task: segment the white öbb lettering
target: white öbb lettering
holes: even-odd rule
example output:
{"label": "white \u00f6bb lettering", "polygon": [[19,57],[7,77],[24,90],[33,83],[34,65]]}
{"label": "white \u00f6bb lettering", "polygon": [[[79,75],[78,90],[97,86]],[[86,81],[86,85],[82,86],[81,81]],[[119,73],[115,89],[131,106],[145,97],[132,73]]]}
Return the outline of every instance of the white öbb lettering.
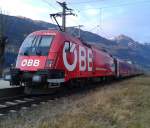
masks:
{"label": "white \u00f6bb lettering", "polygon": [[71,46],[70,52],[73,53],[74,57],[74,59],[71,65],[70,63],[69,63],[67,59],[67,55],[66,48],[68,47],[66,43],[65,44],[63,50],[63,60],[64,64],[68,71],[72,71],[75,70],[75,69],[77,65],[77,58],[78,60],[79,59],[79,70],[82,71],[86,71],[87,68],[88,71],[92,71],[92,68],[93,64],[90,64],[93,62],[92,55],[93,57],[92,52],[92,50],[88,48],[87,51],[85,47],[79,45],[79,58],[78,57],[77,54],[76,44],[70,42],[70,46]]}
{"label": "white \u00f6bb lettering", "polygon": [[29,66],[27,67],[33,66],[38,67],[40,63],[40,60],[27,59],[23,59],[25,60],[22,60],[21,65],[22,67]]}

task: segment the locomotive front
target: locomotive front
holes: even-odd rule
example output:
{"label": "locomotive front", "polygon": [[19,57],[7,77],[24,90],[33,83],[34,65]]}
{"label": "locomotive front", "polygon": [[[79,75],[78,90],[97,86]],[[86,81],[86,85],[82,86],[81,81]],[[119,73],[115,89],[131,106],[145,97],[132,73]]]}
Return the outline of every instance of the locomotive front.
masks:
{"label": "locomotive front", "polygon": [[15,68],[11,68],[9,73],[6,73],[4,78],[6,79],[4,80],[10,81],[10,85],[15,85],[19,86],[23,85],[27,86],[31,86],[43,83],[45,84],[47,83],[56,84],[57,82],[57,85],[63,83],[64,81],[64,72],[60,69],[56,69],[55,66],[58,56],[59,52],[58,53],[59,48],[60,50],[61,42],[57,43],[57,37],[56,39],[57,32],[48,30],[46,31],[38,31],[31,34],[25,39],[20,48],[19,53],[17,59]]}

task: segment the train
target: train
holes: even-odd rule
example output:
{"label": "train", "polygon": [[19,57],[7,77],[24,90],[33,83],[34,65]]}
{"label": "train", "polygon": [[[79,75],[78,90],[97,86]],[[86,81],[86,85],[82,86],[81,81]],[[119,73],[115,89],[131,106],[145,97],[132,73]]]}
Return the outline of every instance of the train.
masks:
{"label": "train", "polygon": [[119,59],[113,56],[105,50],[96,48],[95,46],[88,44],[79,38],[72,36],[69,34],[61,31],[55,30],[39,30],[41,31],[36,31],[28,35],[23,42],[19,50],[15,66],[10,68],[10,71],[5,74],[4,77],[5,80],[10,82],[10,86],[24,86],[28,89],[35,88],[47,88],[45,89],[57,88],[65,85],[70,86],[72,85],[67,83],[74,83],[80,81],[85,82],[97,80],[113,79],[117,79],[122,78],[139,75],[142,73],[141,69],[135,65]]}

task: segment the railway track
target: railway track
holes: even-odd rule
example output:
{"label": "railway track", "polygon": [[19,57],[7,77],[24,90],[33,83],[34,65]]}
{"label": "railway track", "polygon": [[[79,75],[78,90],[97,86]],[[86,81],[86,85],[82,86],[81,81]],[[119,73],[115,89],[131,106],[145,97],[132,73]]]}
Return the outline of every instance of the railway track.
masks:
{"label": "railway track", "polygon": [[31,107],[32,106],[38,106],[36,105],[40,103],[48,100],[51,99],[50,95],[44,96],[39,96],[35,97],[33,96],[23,95],[21,96],[17,96],[10,98],[4,98],[1,100],[0,101],[0,116],[3,116],[11,112],[11,113],[14,112],[12,113],[16,112],[21,109],[27,109]]}
{"label": "railway track", "polygon": [[87,90],[84,88],[69,88],[64,87],[60,88],[57,92],[49,94],[41,95],[16,95],[9,97],[11,96],[7,97],[1,97],[0,100],[0,117],[4,117],[4,116],[9,114],[10,113],[14,113],[22,109],[30,109],[30,107],[34,107],[44,102],[46,102],[50,100],[51,101],[62,97],[66,97],[70,95],[74,94],[78,92],[80,93],[81,92],[84,90]]}
{"label": "railway track", "polygon": [[35,96],[29,95],[15,96],[11,98],[6,98],[0,99],[0,117],[2,117],[9,114],[10,113],[14,113],[21,110],[21,109],[26,110],[31,108],[32,107],[38,106],[40,104],[46,102],[50,100],[54,100],[60,96],[60,95],[58,96],[54,94],[50,94],[52,95],[41,95]]}
{"label": "railway track", "polygon": [[109,82],[95,83],[91,86],[91,84],[87,84],[86,86],[82,86],[82,88],[78,87],[68,88],[64,87],[60,88],[57,92],[49,94],[41,95],[23,95],[18,94],[13,96],[5,97],[1,97],[0,100],[0,117],[2,117],[6,115],[11,112],[12,113],[16,112],[22,109],[29,109],[31,107],[37,106],[39,104],[51,100],[51,101],[62,97],[66,97],[74,94],[81,93],[85,93],[92,89],[94,89],[101,86],[101,87],[105,85],[109,85],[111,83],[116,82],[118,82],[114,80],[114,81]]}
{"label": "railway track", "polygon": [[[9,114],[10,113],[14,113],[22,109],[30,109],[30,107],[34,107],[44,102],[46,102],[50,100],[55,100],[56,98],[63,97],[70,95],[71,92],[73,92],[67,89],[65,89],[63,88],[65,87],[61,88],[56,92],[55,90],[55,92],[50,94],[32,95],[19,94],[17,93],[12,95],[11,93],[11,96],[8,92],[8,95],[6,95],[6,91],[4,96],[0,96],[0,117],[4,117],[4,116]],[[9,91],[8,91],[9,93],[11,89],[9,89]],[[1,89],[0,91],[2,91]]]}

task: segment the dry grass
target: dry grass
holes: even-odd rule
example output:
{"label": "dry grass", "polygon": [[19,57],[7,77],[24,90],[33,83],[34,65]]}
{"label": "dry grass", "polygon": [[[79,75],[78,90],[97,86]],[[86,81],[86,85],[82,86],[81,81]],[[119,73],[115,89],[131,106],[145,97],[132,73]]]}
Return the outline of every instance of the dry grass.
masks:
{"label": "dry grass", "polygon": [[0,128],[6,127],[11,128],[150,128],[150,77],[146,76],[138,77],[126,80],[120,82],[114,83],[108,86],[99,87],[91,90],[87,93],[75,94],[66,98],[61,98],[55,101],[51,101],[39,107],[35,108],[31,111],[20,112],[20,114],[13,114],[8,117],[4,119],[0,122]]}

